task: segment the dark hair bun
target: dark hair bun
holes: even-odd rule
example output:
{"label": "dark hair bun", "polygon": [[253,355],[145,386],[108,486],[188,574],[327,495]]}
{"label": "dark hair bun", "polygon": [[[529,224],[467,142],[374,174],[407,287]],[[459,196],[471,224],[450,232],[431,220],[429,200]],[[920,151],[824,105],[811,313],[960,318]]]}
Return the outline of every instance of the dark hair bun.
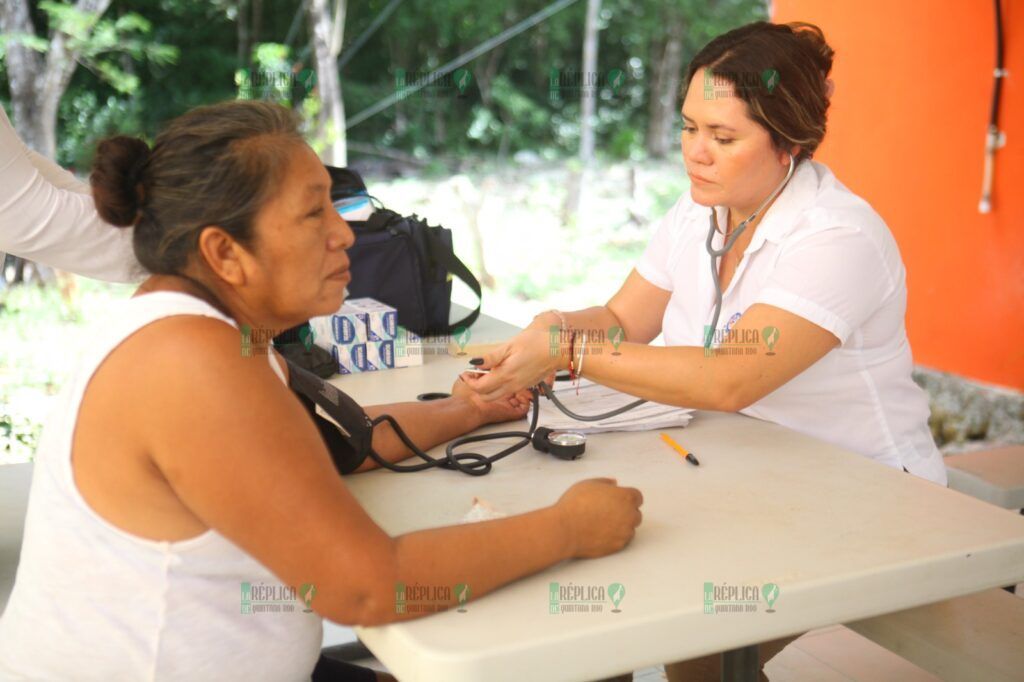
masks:
{"label": "dark hair bun", "polygon": [[143,171],[151,152],[149,146],[141,139],[125,136],[114,136],[99,142],[89,177],[96,208],[102,220],[119,227],[134,225],[138,218],[143,197],[142,184]]}

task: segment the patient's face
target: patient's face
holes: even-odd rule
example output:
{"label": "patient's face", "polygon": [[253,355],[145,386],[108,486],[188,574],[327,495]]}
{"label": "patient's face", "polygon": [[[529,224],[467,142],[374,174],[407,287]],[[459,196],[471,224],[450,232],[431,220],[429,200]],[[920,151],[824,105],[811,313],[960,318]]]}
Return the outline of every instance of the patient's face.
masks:
{"label": "patient's face", "polygon": [[696,72],[687,90],[682,110],[684,127],[681,137],[683,159],[691,179],[691,196],[696,203],[707,206],[722,205],[737,209],[741,214],[752,212],[780,181],[788,167],[788,155],[778,153],[774,148],[767,130],[748,116],[748,104],[737,96],[733,85],[713,78],[705,82],[705,69]]}
{"label": "patient's face", "polygon": [[255,238],[253,260],[248,263],[246,295],[248,306],[266,314],[266,323],[294,325],[313,316],[334,313],[341,305],[350,276],[348,272],[349,261],[345,251],[354,241],[353,231],[333,207],[330,197],[330,178],[321,161],[308,145],[294,143],[279,191],[258,213],[254,225]]}

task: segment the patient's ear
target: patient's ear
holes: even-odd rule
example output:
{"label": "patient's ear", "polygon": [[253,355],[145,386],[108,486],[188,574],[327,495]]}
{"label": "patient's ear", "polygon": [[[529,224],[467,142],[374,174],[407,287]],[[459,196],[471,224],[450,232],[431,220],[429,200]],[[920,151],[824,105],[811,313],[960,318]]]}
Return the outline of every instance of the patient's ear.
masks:
{"label": "patient's ear", "polygon": [[202,228],[197,244],[198,250],[210,269],[221,279],[234,286],[240,286],[246,283],[246,270],[254,266],[255,257],[242,244],[233,238],[222,228],[216,225],[211,225]]}

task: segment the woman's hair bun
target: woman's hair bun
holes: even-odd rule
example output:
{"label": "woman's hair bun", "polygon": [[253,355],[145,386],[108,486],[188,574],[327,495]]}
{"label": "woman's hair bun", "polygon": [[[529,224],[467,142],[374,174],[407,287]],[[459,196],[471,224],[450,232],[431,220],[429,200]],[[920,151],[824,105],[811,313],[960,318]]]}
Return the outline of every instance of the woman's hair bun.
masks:
{"label": "woman's hair bun", "polygon": [[151,151],[147,143],[138,138],[126,136],[114,136],[103,140],[98,144],[90,176],[90,182],[96,208],[101,218],[112,225],[122,227],[134,225],[137,221],[144,195],[143,188],[143,176],[146,162],[149,158]]}
{"label": "woman's hair bun", "polygon": [[827,77],[831,70],[834,56],[834,50],[828,44],[821,29],[816,25],[804,22],[794,22],[787,24],[800,41],[802,45],[822,73],[823,77]]}

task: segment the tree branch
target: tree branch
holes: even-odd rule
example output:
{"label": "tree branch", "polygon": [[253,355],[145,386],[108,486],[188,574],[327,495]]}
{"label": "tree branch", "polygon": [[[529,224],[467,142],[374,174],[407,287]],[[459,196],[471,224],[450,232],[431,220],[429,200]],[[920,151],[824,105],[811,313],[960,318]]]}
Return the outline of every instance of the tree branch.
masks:
{"label": "tree branch", "polygon": [[[54,88],[58,100],[66,89],[77,65],[82,50],[78,46],[69,48],[68,43],[68,35],[61,31],[54,31],[50,47],[47,53],[46,66],[43,94],[44,98],[51,94],[51,88]],[[92,15],[95,23],[111,4],[111,0],[78,0],[75,7],[78,12]]]}
{"label": "tree branch", "polygon": [[331,55],[336,61],[340,54],[343,42],[344,28],[347,11],[347,0],[334,0],[334,17],[332,23],[332,28],[329,49]]}

